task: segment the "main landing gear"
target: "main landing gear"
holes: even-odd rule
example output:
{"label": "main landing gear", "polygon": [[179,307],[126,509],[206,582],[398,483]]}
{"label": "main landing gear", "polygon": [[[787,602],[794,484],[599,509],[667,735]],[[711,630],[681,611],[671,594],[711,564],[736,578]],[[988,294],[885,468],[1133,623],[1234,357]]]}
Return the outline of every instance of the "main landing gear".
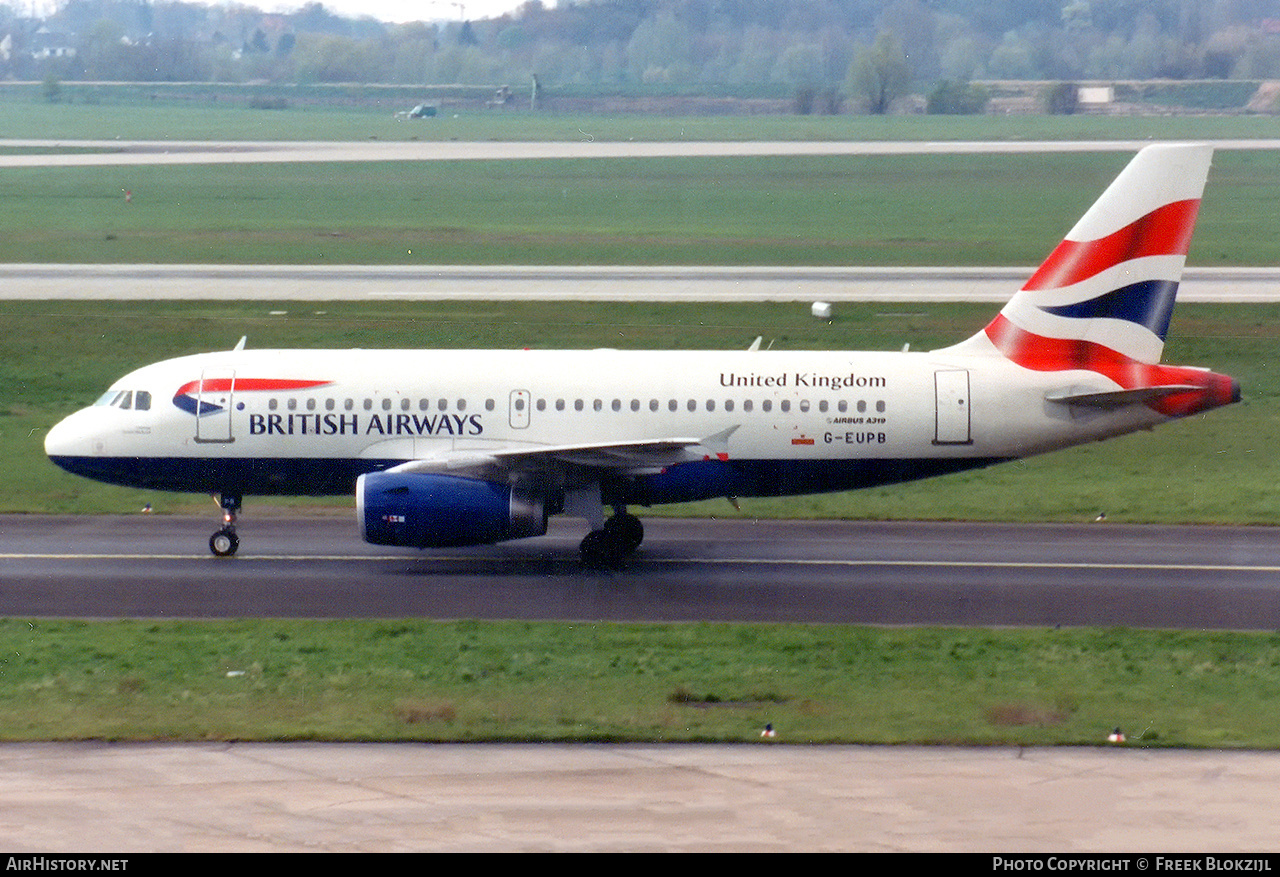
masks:
{"label": "main landing gear", "polygon": [[618,509],[613,516],[604,521],[602,528],[593,530],[580,543],[580,556],[585,566],[595,569],[609,569],[617,567],[625,557],[634,552],[642,542],[644,533],[642,524],[639,519],[622,509]]}
{"label": "main landing gear", "polygon": [[235,527],[236,518],[241,506],[241,497],[237,495],[223,494],[219,498],[219,503],[223,511],[223,526],[210,537],[209,546],[212,553],[218,557],[229,557],[235,554],[239,545],[239,541]]}

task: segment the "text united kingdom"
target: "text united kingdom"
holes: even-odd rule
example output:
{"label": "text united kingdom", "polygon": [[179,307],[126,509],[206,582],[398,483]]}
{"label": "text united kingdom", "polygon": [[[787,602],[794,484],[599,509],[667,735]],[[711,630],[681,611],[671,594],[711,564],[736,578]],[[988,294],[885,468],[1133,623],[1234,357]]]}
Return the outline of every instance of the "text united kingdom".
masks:
{"label": "text united kingdom", "polygon": [[782,387],[840,389],[877,387],[886,387],[887,383],[886,378],[882,376],[859,375],[854,373],[830,375],[798,372],[784,372],[771,375],[752,372],[743,374],[721,372],[719,381],[721,387]]}

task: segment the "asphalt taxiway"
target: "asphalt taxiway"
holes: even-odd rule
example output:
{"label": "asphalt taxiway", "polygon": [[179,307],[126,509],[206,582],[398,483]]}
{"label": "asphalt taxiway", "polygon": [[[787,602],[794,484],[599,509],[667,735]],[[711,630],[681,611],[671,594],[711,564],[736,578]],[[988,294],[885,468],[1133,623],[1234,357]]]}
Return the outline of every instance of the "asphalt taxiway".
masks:
{"label": "asphalt taxiway", "polygon": [[644,546],[619,569],[601,573],[582,568],[576,550],[584,528],[557,518],[548,536],[477,548],[423,551],[378,548],[361,542],[353,515],[253,518],[250,510],[240,521],[241,553],[230,559],[209,556],[205,542],[217,523],[210,519],[145,515],[72,517],[0,516],[0,615],[11,617],[399,617],[667,621],[748,621],[986,626],[1025,625],[1280,630],[1280,529],[1265,527],[1136,526],[1112,523],[1013,525],[1009,524],[649,518]]}

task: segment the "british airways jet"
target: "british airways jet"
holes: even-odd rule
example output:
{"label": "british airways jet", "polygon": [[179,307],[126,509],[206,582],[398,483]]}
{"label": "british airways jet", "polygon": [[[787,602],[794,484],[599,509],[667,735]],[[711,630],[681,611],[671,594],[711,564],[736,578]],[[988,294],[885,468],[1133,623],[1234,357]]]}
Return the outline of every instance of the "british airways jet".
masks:
{"label": "british airways jet", "polygon": [[219,497],[225,520],[208,542],[214,555],[231,556],[237,549],[236,517],[245,495],[354,495],[362,538],[374,544],[422,548],[482,544],[545,534],[549,515],[579,516],[590,524],[579,551],[588,566],[614,565],[642,542],[642,526],[627,507],[708,499],[806,494],[896,483],[979,467],[1140,430],[1240,400],[1237,381],[1203,369],[1159,364],[1211,157],[1208,146],[1163,144],[1142,149],[990,324],[960,344],[929,352],[518,350],[255,350],[243,348],[172,359],[138,369],[115,383],[96,405],[72,414],[49,431],[45,451],[58,466],[87,478],[146,489],[209,492]]}

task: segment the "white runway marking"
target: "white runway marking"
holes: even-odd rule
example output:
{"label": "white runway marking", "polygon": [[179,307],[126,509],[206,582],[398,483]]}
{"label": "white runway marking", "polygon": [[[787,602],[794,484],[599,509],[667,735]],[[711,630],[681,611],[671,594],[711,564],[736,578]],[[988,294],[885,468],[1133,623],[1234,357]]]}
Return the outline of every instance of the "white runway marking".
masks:
{"label": "white runway marking", "polygon": [[[680,302],[749,301],[766,302],[878,302],[888,304],[924,302],[1006,302],[1034,271],[1031,267],[995,268],[931,267],[694,267],[371,266],[87,265],[0,264],[0,300],[158,301],[162,300],[357,301],[649,301]],[[1179,290],[1179,302],[1280,302],[1280,268],[1204,268],[1188,267]]]}
{"label": "white runway marking", "polygon": [[[397,161],[445,161],[756,156],[808,156],[1073,152],[1135,152],[1151,142],[1143,140],[1037,141],[691,141],[614,142],[590,140],[551,142],[429,141],[380,142],[304,141],[145,141],[0,139],[0,150],[45,150],[0,155],[0,167],[87,166]],[[1210,139],[1201,141],[1219,150],[1280,150],[1280,139]]]}
{"label": "white runway marking", "polygon": [[[873,568],[884,567],[909,568],[1096,570],[1280,573],[1280,566],[1239,564],[1193,564],[1118,562],[951,561],[874,559],[768,558],[734,557],[702,558],[674,557],[633,558],[629,566],[642,567],[649,565],[732,565]],[[401,555],[328,554],[239,555],[233,558],[218,558],[204,554],[100,553],[0,553],[0,560],[86,560],[131,562],[148,561],[186,561],[227,563],[323,561],[328,562],[363,562],[410,561],[421,563],[472,561],[518,561],[522,558],[493,555]]]}

